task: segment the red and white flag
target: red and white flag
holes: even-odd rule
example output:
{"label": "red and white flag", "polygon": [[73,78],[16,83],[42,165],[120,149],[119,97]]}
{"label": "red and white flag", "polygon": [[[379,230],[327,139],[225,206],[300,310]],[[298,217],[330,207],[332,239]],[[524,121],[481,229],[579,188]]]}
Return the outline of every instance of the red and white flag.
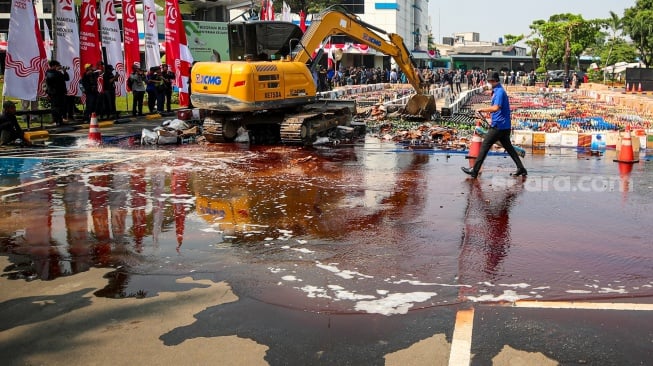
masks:
{"label": "red and white flag", "polygon": [[306,21],[306,14],[303,9],[301,9],[299,14],[300,20],[300,25],[299,23],[300,29],[304,32],[305,32],[307,28]]}
{"label": "red and white flag", "polygon": [[136,62],[140,62],[139,36],[138,31],[138,26],[136,12],[135,0],[122,0],[124,50],[124,63],[126,70],[125,75],[128,75],[124,78],[128,80],[128,76],[132,71],[132,65]]}
{"label": "red and white flag", "polygon": [[81,7],[80,44],[80,51],[81,71],[82,75],[85,71],[85,65],[89,64],[95,66],[102,60],[102,52],[100,46],[100,40],[98,30],[97,5],[96,0],[83,0]]}
{"label": "red and white flag", "polygon": [[56,17],[53,21],[54,39],[57,46],[55,52],[54,58],[64,66],[69,67],[69,72],[70,79],[67,84],[68,95],[81,96],[81,91],[79,87],[79,83],[81,79],[80,40],[78,23],[76,11],[72,1],[55,1],[55,11]]}
{"label": "red and white flag", "polygon": [[291,9],[289,5],[284,1],[282,3],[282,11],[281,20],[284,21],[291,22],[292,20]]}
{"label": "red and white flag", "polygon": [[52,59],[52,41],[49,28],[48,27],[47,23],[44,18],[43,22],[43,29],[44,37],[43,41],[46,59],[48,60]]}
{"label": "red and white flag", "polygon": [[13,0],[11,6],[8,34],[8,42],[5,63],[4,88],[3,95],[26,100],[36,100],[37,96],[45,96],[44,87],[44,79],[47,62],[33,0]]}
{"label": "red and white flag", "polygon": [[267,3],[267,10],[266,19],[269,20],[275,20],[275,17],[273,5],[273,0],[268,0]]}
{"label": "red and white flag", "polygon": [[160,48],[159,46],[158,35],[157,18],[154,0],[143,0],[143,14],[144,30],[145,52],[145,62],[148,68],[157,66],[161,66]]}
{"label": "red and white flag", "polygon": [[166,61],[171,69],[176,75],[175,84],[179,90],[179,105],[186,108],[189,104],[188,84],[190,75],[190,69],[193,59],[187,44],[187,39],[184,25],[180,14],[178,2],[171,0],[166,0],[165,21],[165,39]]}
{"label": "red and white flag", "polygon": [[122,41],[119,23],[113,0],[101,0],[101,26],[102,44],[105,49],[108,64],[113,66],[118,77],[115,83],[115,90],[116,96],[121,96],[126,95],[125,80],[126,70],[122,50]]}
{"label": "red and white flag", "polygon": [[261,7],[259,14],[259,19],[262,20],[266,20],[267,12],[267,0],[262,0]]}

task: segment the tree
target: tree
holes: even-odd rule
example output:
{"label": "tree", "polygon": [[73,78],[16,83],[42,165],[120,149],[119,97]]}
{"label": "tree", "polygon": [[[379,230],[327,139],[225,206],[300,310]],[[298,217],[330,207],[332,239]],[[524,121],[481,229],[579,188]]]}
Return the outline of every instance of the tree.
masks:
{"label": "tree", "polygon": [[[542,35],[538,29],[545,23],[543,20],[536,20],[528,27],[532,30],[529,35],[525,37],[527,39],[525,43],[531,48],[531,52],[532,64],[533,70],[539,70],[536,72],[541,72],[546,71],[546,64],[544,61],[547,51],[547,47]],[[539,54],[540,60],[540,66],[535,65]]]}
{"label": "tree", "polygon": [[608,29],[611,33],[611,37],[609,41],[609,45],[608,52],[605,58],[601,58],[603,61],[604,67],[608,66],[611,58],[611,54],[615,44],[617,41],[617,34],[622,30],[623,26],[623,19],[618,16],[617,14],[610,10],[610,18],[604,20],[602,26]]}
{"label": "tree", "polygon": [[504,37],[504,43],[507,45],[514,45],[519,42],[526,38],[526,36],[522,34],[520,35],[505,34]]}
{"label": "tree", "polygon": [[604,65],[612,65],[618,62],[625,62],[629,63],[636,62],[637,58],[638,52],[635,46],[627,42],[623,39],[618,39],[611,43],[609,47],[605,47],[599,54],[600,59],[602,60]]}
{"label": "tree", "polygon": [[635,6],[630,8],[625,9],[623,21],[623,28],[625,33],[630,37],[640,53],[640,59],[648,68],[653,61],[653,0],[637,0]]}

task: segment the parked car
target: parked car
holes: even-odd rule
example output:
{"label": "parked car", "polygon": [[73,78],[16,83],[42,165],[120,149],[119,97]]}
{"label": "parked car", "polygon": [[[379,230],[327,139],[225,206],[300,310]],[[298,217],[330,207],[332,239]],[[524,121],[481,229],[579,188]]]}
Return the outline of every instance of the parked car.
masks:
{"label": "parked car", "polygon": [[564,70],[549,70],[548,72],[549,80],[553,82],[562,82],[564,78]]}

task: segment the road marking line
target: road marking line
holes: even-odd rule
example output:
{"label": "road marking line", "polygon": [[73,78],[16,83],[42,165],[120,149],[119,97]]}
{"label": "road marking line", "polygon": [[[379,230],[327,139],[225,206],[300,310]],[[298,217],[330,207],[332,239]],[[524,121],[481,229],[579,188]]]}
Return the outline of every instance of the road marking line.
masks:
{"label": "road marking line", "polygon": [[653,304],[620,303],[595,303],[583,302],[551,301],[517,301],[509,306],[524,308],[530,308],[575,309],[586,309],[609,310],[653,311]]}
{"label": "road marking line", "polygon": [[458,366],[469,365],[471,361],[471,346],[473,325],[474,313],[474,308],[457,311],[455,325],[453,334],[449,361],[448,365],[453,366]]}

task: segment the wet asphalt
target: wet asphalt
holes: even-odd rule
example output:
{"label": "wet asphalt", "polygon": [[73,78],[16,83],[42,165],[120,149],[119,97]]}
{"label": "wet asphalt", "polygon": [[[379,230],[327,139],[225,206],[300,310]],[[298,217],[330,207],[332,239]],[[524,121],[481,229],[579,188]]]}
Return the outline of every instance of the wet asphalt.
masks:
{"label": "wet asphalt", "polygon": [[[557,149],[530,151],[525,161],[530,174],[526,181],[510,179],[511,163],[501,156],[490,159],[478,182],[468,180],[458,169],[467,163],[462,155],[398,151],[371,138],[363,146],[331,152],[290,148],[195,145],[138,147],[138,138],[143,128],[152,129],[172,116],[100,123],[106,148],[84,149],[87,126],[49,128],[52,146],[33,150],[1,151],[6,156],[39,154],[76,140],[81,148],[68,157],[105,158],[110,164],[132,157],[124,168],[111,168],[114,179],[127,171],[153,179],[152,166],[174,162],[184,174],[164,169],[164,182],[185,182],[189,190],[175,193],[163,219],[168,229],[161,232],[161,243],[177,242],[177,249],[145,242],[144,249],[123,246],[112,236],[111,257],[50,281],[11,279],[11,275],[43,258],[39,247],[14,247],[15,239],[2,238],[4,274],[0,280],[0,350],[5,365],[144,364],[400,365],[651,365],[653,358],[653,273],[650,250],[653,171],[649,155],[643,152],[640,161],[624,179],[611,161],[613,151],[599,157],[580,152]],[[227,246],[204,247],[224,192],[251,199],[247,214],[233,200],[234,214],[244,220],[222,233],[224,242],[239,242],[238,248]],[[33,217],[14,214],[33,204],[28,194],[16,201],[11,191],[3,191],[3,233]],[[374,290],[416,296],[404,313],[399,299],[394,307],[359,311]],[[25,191],[35,196],[42,189],[55,197],[54,205],[75,204],[57,193],[68,181],[58,176],[55,185]],[[189,205],[181,205],[189,192],[195,194],[196,221],[189,211],[180,243],[178,218]],[[628,183],[630,188],[580,192],[588,176],[595,183]],[[142,192],[137,181],[129,191],[132,222],[141,204],[133,200]],[[558,188],[547,190],[541,185],[560,177]],[[290,220],[262,212],[279,208]],[[103,186],[96,173],[88,177],[91,186]],[[54,220],[53,228],[63,224],[71,236],[70,223]],[[88,254],[101,259],[101,244]],[[145,237],[154,236],[149,217]],[[67,175],[84,174],[67,168],[61,168]],[[249,171],[247,179],[239,178],[240,171]],[[385,168],[384,160],[398,161]],[[197,183],[215,181],[211,187]]]}

